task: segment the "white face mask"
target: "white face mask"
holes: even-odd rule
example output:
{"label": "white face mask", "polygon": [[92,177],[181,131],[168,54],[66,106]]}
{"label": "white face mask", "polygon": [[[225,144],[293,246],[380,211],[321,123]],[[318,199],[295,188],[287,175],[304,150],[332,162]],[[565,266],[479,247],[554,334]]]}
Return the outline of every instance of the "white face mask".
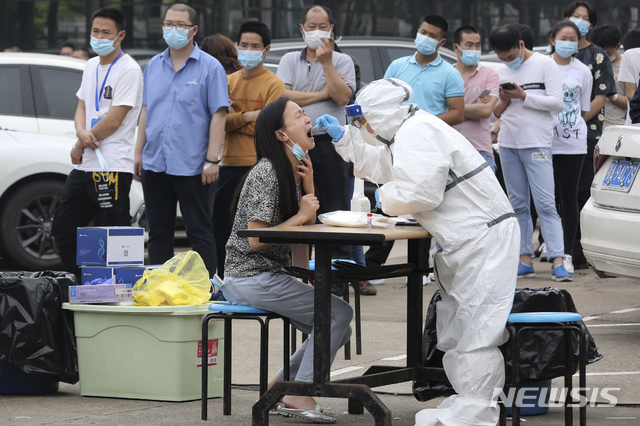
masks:
{"label": "white face mask", "polygon": [[303,30],[303,37],[308,48],[313,50],[317,50],[323,42],[323,38],[330,38],[331,34],[331,31],[325,31],[319,30],[307,31],[309,32]]}

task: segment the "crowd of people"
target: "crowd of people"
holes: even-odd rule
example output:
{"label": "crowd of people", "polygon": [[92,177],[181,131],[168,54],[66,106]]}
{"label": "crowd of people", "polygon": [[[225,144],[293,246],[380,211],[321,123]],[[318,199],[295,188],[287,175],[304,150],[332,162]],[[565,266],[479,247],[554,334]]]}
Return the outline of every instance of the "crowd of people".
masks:
{"label": "crowd of people", "polygon": [[[418,425],[453,424],[496,425],[499,410],[490,403],[495,389],[504,386],[504,362],[498,346],[505,342],[504,326],[511,307],[517,278],[533,276],[534,204],[553,280],[571,282],[574,269],[586,266],[579,242],[579,214],[593,178],[593,152],[605,126],[630,122],[635,113],[625,113],[640,78],[640,31],[632,31],[624,37],[625,55],[620,55],[621,32],[610,25],[597,27],[597,12],[589,2],[575,1],[549,33],[549,54],[534,53],[532,29],[514,23],[493,30],[488,41],[503,64],[497,70],[480,64],[483,43],[479,30],[467,24],[453,31],[454,66],[443,60],[438,50],[445,45],[449,31],[447,20],[437,15],[427,15],[416,32],[416,54],[393,61],[382,78],[357,91],[357,62],[336,47],[334,18],[327,6],[309,6],[304,10],[298,27],[307,47],[283,56],[275,75],[262,64],[272,42],[268,26],[255,20],[241,24],[234,43],[220,34],[209,36],[197,45],[199,14],[187,3],[169,5],[161,22],[167,49],[150,60],[144,71],[120,47],[127,34],[124,15],[115,8],[99,8],[91,18],[91,47],[97,56],[86,62],[75,120],[78,139],[70,154],[76,169],[69,175],[52,229],[66,270],[75,272],[75,228],[94,222],[97,226],[130,224],[128,192],[133,179],[142,181],[149,229],[148,256],[153,265],[173,258],[176,209],[179,202],[190,246],[200,254],[210,274],[224,275],[223,296],[232,303],[250,305],[286,315],[299,330],[311,335],[291,357],[292,378],[307,383],[313,378],[313,292],[309,286],[280,271],[290,263],[289,246],[239,237],[238,230],[315,223],[317,213],[349,209],[349,181],[355,176],[381,184],[375,195],[384,214],[410,214],[433,235],[435,275],[443,298],[437,303],[439,348],[445,352],[443,366],[457,394],[445,400],[437,409],[420,411],[415,418]],[[288,395],[276,407],[281,414],[320,423],[335,423],[335,415],[321,409],[313,397]],[[350,337],[352,309],[335,295],[331,303],[331,358]],[[367,266],[384,264],[392,246],[369,249],[363,258]],[[344,108],[354,98],[363,113],[348,125]],[[331,257],[348,260],[354,252],[350,246],[338,246]],[[74,53],[75,46],[62,46],[61,54]],[[506,192],[494,174],[500,167]],[[269,384],[285,379],[281,370]],[[375,294],[365,282],[362,294]],[[498,160],[492,145],[497,141],[500,147]]]}

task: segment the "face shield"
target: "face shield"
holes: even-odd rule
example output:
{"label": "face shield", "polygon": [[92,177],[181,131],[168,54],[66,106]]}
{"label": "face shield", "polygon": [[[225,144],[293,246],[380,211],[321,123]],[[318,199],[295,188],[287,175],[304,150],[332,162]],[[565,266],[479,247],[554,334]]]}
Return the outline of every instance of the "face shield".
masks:
{"label": "face shield", "polygon": [[349,105],[345,107],[345,110],[348,124],[353,126],[357,128],[361,128],[366,121],[362,113],[362,106],[355,104],[353,105]]}

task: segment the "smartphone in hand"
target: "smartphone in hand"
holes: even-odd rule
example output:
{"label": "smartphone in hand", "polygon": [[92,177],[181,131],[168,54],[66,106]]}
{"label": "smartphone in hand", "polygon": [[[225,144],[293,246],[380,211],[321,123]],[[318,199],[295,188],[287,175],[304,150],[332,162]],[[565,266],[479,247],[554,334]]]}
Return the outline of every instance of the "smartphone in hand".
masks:
{"label": "smartphone in hand", "polygon": [[506,90],[515,90],[516,88],[516,87],[513,83],[508,82],[500,84],[501,87]]}
{"label": "smartphone in hand", "polygon": [[488,89],[486,89],[480,94],[480,98],[483,98],[489,95],[492,92]]}

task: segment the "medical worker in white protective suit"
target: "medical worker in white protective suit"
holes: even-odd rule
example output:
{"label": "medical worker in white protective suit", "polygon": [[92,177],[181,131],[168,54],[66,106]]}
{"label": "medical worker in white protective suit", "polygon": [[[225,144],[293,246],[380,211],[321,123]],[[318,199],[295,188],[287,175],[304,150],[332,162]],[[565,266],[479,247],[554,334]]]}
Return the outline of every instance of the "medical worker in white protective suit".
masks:
{"label": "medical worker in white protective suit", "polygon": [[435,273],[441,289],[442,300],[436,304],[438,348],[445,352],[443,363],[445,371],[457,394],[445,399],[437,409],[425,409],[416,414],[416,425],[497,425],[500,406],[491,403],[494,391],[503,389],[505,377],[504,359],[498,347],[507,340],[505,325],[511,309],[516,285],[520,238],[519,226],[507,197],[486,162],[463,136],[438,118],[406,102],[413,94],[410,86],[398,79],[385,79],[372,82],[357,94],[356,101],[361,117],[351,126],[341,128],[335,118],[325,115],[317,119],[318,127],[325,127],[334,140],[334,147],[344,160],[353,162],[355,175],[385,185],[377,191],[382,211],[390,215],[411,214],[436,240],[442,248],[434,256]]}

